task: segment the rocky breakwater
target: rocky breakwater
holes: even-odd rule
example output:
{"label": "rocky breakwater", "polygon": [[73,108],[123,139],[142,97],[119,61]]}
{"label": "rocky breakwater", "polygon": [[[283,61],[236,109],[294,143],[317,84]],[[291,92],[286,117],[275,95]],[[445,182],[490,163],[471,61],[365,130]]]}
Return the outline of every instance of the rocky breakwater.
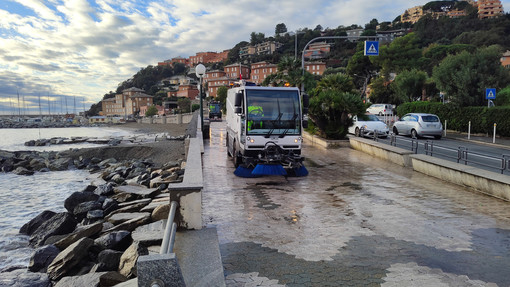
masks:
{"label": "rocky breakwater", "polygon": [[[91,184],[83,190],[72,193],[65,201],[64,206],[67,211],[58,213],[48,210],[42,212],[23,226],[19,232],[29,236],[29,244],[35,249],[28,267],[15,267],[0,271],[1,282],[7,286],[112,286],[128,280],[135,280],[137,275],[136,264],[138,257],[154,252],[158,254],[169,209],[168,184],[182,181],[185,164],[182,159],[157,166],[147,160],[118,161],[113,158],[101,160],[95,158],[74,160],[64,157],[60,167],[74,165],[100,172],[99,182]],[[2,169],[18,170],[20,161],[30,162],[34,161],[41,162],[45,160],[56,166],[57,155],[53,161],[53,153],[35,156],[31,152],[18,154],[2,152],[0,156]],[[32,168],[37,165],[29,164]],[[45,164],[43,168],[50,168]]]}

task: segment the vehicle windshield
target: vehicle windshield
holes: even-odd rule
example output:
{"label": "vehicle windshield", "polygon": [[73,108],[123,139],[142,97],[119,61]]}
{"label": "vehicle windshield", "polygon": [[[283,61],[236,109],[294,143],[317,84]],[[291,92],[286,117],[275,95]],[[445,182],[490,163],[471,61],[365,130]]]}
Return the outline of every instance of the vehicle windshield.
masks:
{"label": "vehicle windshield", "polygon": [[220,111],[220,105],[218,104],[211,104],[209,107],[209,111],[212,113],[219,113]]}
{"label": "vehicle windshield", "polygon": [[370,114],[366,114],[360,117],[360,121],[379,121],[379,119],[376,115]]}
{"label": "vehicle windshield", "polygon": [[439,121],[438,117],[429,115],[430,116],[422,116],[422,120],[425,122],[439,122]]}
{"label": "vehicle windshield", "polygon": [[299,135],[301,131],[300,118],[299,94],[297,90],[246,90],[247,106],[246,121],[247,131],[247,135],[261,135],[270,136],[275,135],[279,136],[290,135]]}

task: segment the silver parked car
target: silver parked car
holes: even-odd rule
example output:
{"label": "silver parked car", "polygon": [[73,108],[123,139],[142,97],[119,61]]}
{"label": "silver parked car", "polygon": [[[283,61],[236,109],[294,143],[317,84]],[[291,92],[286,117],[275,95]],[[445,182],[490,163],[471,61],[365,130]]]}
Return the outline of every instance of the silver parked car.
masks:
{"label": "silver parked car", "polygon": [[441,139],[443,132],[443,127],[438,116],[433,114],[417,113],[409,113],[404,116],[399,120],[394,123],[393,128],[393,133],[397,135],[399,134],[406,135],[411,135],[411,137],[416,138],[423,136],[433,136],[437,139]]}
{"label": "silver parked car", "polygon": [[357,116],[353,116],[353,125],[348,128],[348,132],[357,136],[373,136],[376,132],[378,137],[385,138],[389,135],[389,130],[387,125],[379,119],[376,115],[371,114],[367,114],[359,117]]}

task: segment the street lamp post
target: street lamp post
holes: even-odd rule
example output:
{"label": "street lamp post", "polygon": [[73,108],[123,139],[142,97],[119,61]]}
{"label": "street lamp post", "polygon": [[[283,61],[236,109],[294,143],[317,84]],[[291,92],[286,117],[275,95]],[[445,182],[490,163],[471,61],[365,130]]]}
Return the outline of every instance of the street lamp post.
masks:
{"label": "street lamp post", "polygon": [[304,32],[297,30],[296,29],[295,36],[295,59],[297,59],[297,38],[298,34],[304,34]]}
{"label": "street lamp post", "polygon": [[203,115],[203,107],[202,88],[202,80],[204,75],[206,71],[206,67],[202,64],[198,64],[195,68],[195,70],[196,76],[200,78],[200,89],[199,93],[200,103],[200,112],[201,128],[202,133],[203,131],[203,122],[204,124]]}

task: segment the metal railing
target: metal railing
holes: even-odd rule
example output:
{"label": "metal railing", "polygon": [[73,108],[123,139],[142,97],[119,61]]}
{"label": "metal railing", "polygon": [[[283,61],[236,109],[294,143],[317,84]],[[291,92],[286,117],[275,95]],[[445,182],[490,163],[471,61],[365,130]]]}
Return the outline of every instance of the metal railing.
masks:
{"label": "metal railing", "polygon": [[174,222],[175,214],[178,204],[176,201],[172,201],[170,205],[170,209],[166,226],[162,243],[160,250],[160,254],[166,254],[173,253],[173,249],[174,245],[177,226],[178,225]]}
{"label": "metal railing", "polygon": [[495,169],[499,169],[500,173],[503,174],[505,170],[510,170],[509,159],[509,155],[503,155],[500,157],[492,156],[480,153],[469,151],[467,147],[460,146],[456,149],[442,146],[435,144],[431,141],[427,141],[424,145],[426,155],[434,156],[434,154],[454,159],[459,163],[463,163],[464,165],[468,165],[468,163],[474,164],[485,167]]}
{"label": "metal railing", "polygon": [[[397,140],[397,136],[393,133],[391,133],[390,136],[390,145],[397,147],[399,146],[406,149],[410,149],[412,151],[416,154],[418,153],[419,141],[416,139],[411,138],[410,140],[401,138],[400,137],[398,143]],[[400,142],[404,142],[406,144],[400,144]]]}
{"label": "metal railing", "polygon": [[[481,166],[486,168],[498,170],[503,175],[505,171],[510,172],[510,154],[504,154],[501,156],[493,156],[468,150],[468,147],[460,146],[457,148],[452,148],[436,144],[432,141],[428,140],[424,143],[422,143],[425,154],[431,156],[439,156],[453,160],[464,165]],[[417,155],[420,144],[417,139],[405,139],[399,137],[397,142],[397,137],[393,132],[390,136],[390,145],[397,147],[401,147],[405,149],[409,149]]]}

